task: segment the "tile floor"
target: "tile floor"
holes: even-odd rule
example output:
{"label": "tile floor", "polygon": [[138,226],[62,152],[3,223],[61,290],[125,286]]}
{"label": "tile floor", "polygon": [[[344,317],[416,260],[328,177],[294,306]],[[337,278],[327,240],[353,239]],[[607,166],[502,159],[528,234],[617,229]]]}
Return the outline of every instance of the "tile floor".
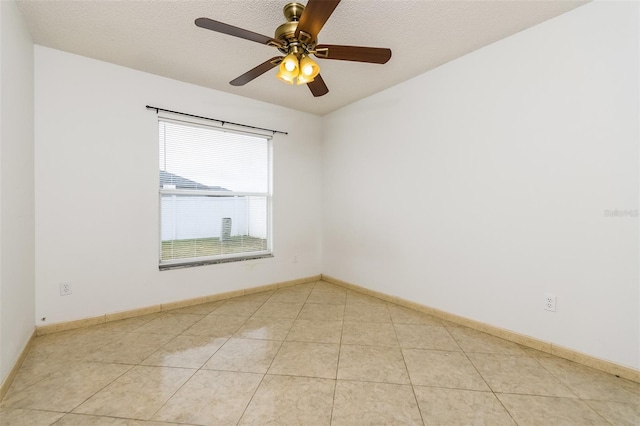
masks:
{"label": "tile floor", "polygon": [[303,425],[483,425],[640,425],[640,385],[528,348],[324,282],[317,282],[80,329],[38,337],[0,408],[0,425],[154,425],[169,424],[214,425],[282,424]]}

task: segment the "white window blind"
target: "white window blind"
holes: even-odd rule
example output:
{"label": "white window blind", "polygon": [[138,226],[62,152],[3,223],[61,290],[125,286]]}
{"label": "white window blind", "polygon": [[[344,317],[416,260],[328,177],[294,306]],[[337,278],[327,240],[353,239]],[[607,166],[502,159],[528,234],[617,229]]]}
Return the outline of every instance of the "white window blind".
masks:
{"label": "white window blind", "polygon": [[159,193],[160,215],[160,268],[267,256],[271,254],[270,229],[270,139],[266,136],[225,131],[212,126],[160,118],[159,123]]}

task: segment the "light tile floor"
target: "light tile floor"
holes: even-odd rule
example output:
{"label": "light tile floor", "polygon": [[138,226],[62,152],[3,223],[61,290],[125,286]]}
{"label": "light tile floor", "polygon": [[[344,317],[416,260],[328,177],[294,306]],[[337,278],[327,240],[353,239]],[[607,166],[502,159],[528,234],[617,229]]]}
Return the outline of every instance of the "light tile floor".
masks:
{"label": "light tile floor", "polygon": [[640,425],[640,385],[528,348],[324,282],[317,282],[80,329],[38,337],[0,408],[0,425],[150,425],[173,424],[210,425],[288,424],[297,425],[421,425]]}

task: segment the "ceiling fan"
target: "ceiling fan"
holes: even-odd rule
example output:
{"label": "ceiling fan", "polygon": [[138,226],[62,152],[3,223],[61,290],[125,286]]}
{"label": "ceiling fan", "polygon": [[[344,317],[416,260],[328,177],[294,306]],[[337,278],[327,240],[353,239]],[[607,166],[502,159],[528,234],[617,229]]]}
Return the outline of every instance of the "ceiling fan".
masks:
{"label": "ceiling fan", "polygon": [[195,23],[198,27],[241,38],[277,48],[284,56],[273,57],[231,81],[231,85],[242,86],[275,67],[279,65],[278,79],[290,84],[307,84],[314,97],[324,96],[329,91],[319,72],[319,67],[310,57],[311,53],[318,58],[384,64],[391,58],[391,50],[386,48],[318,44],[317,39],[318,34],[341,0],[308,0],[306,7],[296,2],[285,5],[283,9],[287,22],[278,27],[273,38],[204,17],[196,19]]}

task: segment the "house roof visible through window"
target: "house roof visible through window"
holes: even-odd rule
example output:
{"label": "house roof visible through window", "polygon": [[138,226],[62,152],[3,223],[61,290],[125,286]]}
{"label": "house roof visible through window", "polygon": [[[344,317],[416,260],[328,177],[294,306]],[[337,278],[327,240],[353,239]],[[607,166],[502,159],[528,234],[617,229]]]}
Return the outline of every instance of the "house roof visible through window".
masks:
{"label": "house roof visible through window", "polygon": [[159,181],[160,189],[169,185],[175,186],[176,189],[197,189],[202,190],[225,191],[229,191],[228,189],[218,186],[208,186],[183,177],[160,169]]}

